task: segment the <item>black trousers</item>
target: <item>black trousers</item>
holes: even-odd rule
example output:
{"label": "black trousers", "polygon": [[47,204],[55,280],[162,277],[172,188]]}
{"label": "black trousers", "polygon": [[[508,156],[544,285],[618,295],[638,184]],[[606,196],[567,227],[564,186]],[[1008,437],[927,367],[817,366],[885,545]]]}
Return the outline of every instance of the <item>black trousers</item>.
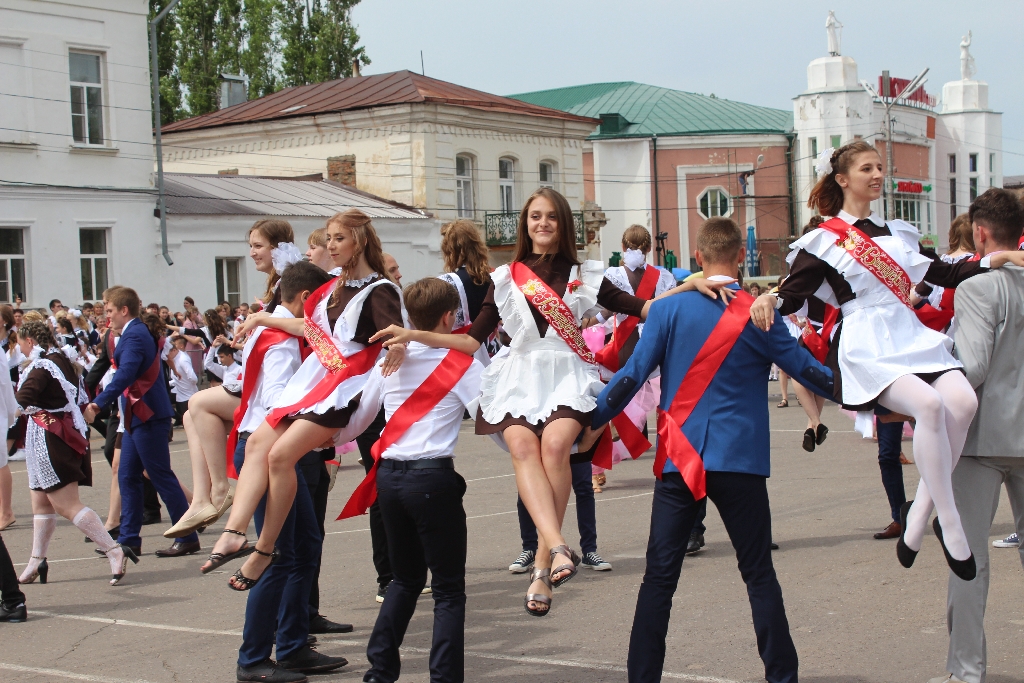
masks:
{"label": "black trousers", "polygon": [[[120,419],[116,400],[106,417],[106,430],[104,436],[105,440],[103,452],[108,464],[112,465],[118,432],[117,431]],[[161,506],[156,489],[148,478],[144,478],[144,513],[146,517],[161,516]]]}
{"label": "black trousers", "polygon": [[1,536],[0,537],[0,600],[6,608],[12,609],[25,602],[25,594],[21,591],[17,573],[14,568],[12,560]]}
{"label": "black trousers", "polygon": [[[393,578],[392,567],[389,559],[387,534],[381,516],[379,502],[374,502],[369,511],[369,519],[374,567],[377,572],[377,581],[380,586],[384,586],[391,582]],[[371,451],[373,445],[379,438],[386,424],[384,409],[382,407],[377,416],[367,429],[356,439],[357,444],[365,470],[369,472],[373,462]]]}
{"label": "black trousers", "polygon": [[[298,462],[297,467],[302,474],[311,498],[321,538],[325,538],[325,522],[330,480],[323,457],[328,452],[324,451],[313,451],[308,453]],[[309,599],[309,614],[311,618],[319,614],[319,585],[318,580],[321,567],[321,558],[318,558],[314,572]],[[333,455],[333,448],[329,452]]]}
{"label": "black trousers", "polygon": [[367,655],[371,665],[369,672],[384,683],[392,683],[399,678],[401,666],[399,649],[430,569],[434,610],[433,633],[429,664],[431,683],[461,683],[464,678],[465,571],[467,547],[467,530],[463,499],[466,488],[465,480],[453,469],[392,469],[389,465],[394,461],[384,461],[377,474],[378,499],[387,535],[394,579],[387,593],[368,643]]}
{"label": "black trousers", "polygon": [[878,443],[878,460],[883,486],[887,496],[893,521],[899,522],[899,509],[906,501],[906,496],[903,477],[903,467],[899,460],[904,422],[884,422],[878,421],[876,426]]}
{"label": "black trousers", "polygon": [[[781,591],[771,559],[771,532],[770,509],[765,477],[740,473],[708,472],[706,482],[708,496],[718,509],[736,552],[739,570],[747,587],[758,649],[765,666],[765,677],[769,683],[797,683],[798,657],[790,634]],[[679,473],[664,473],[663,480],[655,483],[646,571],[639,592],[630,640],[628,659],[628,679],[630,683],[654,683],[661,680],[666,648],[665,643],[672,603],[690,534],[700,507]]]}

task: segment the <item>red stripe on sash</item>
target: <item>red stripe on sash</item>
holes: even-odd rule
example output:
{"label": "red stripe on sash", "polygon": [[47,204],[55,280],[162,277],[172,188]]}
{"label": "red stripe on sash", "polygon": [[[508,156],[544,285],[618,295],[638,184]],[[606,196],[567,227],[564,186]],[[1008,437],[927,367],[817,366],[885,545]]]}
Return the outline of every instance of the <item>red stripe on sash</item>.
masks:
{"label": "red stripe on sash", "polygon": [[820,332],[808,321],[801,334],[802,340],[807,348],[820,363],[824,364],[831,344],[831,333],[838,319],[839,309],[826,304],[823,324]]}
{"label": "red stripe on sash", "polygon": [[883,284],[903,303],[910,308],[914,308],[910,296],[912,283],[908,274],[887,252],[876,244],[872,238],[854,226],[838,218],[833,218],[818,226],[838,236],[836,244],[847,251],[852,258],[874,275]]}
{"label": "red stripe on sash", "polygon": [[513,280],[527,299],[570,348],[587,364],[597,364],[594,356],[585,343],[574,315],[562,299],[555,293],[527,266],[520,262],[514,262],[509,265]]}
{"label": "red stripe on sash", "polygon": [[[620,413],[611,419],[611,421],[619,435],[621,443],[625,446],[632,459],[636,459],[651,447],[650,441],[644,436],[642,431],[624,413]],[[609,428],[606,429],[599,439],[592,463],[606,470],[611,470],[613,465],[612,456],[612,448],[613,444]]]}
{"label": "red stripe on sash", "polygon": [[[124,391],[125,403],[124,418],[125,431],[131,433],[132,417],[138,417],[141,422],[145,422],[153,416],[153,411],[143,400],[144,395],[155,385],[161,373],[161,355],[166,338],[156,340],[157,349],[153,361],[144,373]],[[108,338],[109,359],[116,372],[117,366],[114,357],[114,342],[112,333]]]}
{"label": "red stripe on sash", "polygon": [[395,412],[388,420],[379,440],[372,446],[371,454],[375,461],[364,479],[357,487],[339,515],[338,520],[365,514],[377,497],[376,481],[377,470],[383,453],[392,445],[413,425],[433,409],[455,386],[464,375],[472,363],[474,357],[455,350],[449,350],[437,367]]}
{"label": "red stripe on sash", "polygon": [[702,458],[682,432],[681,427],[689,417],[713,379],[750,319],[749,311],[754,298],[740,290],[727,307],[722,316],[697,354],[682,381],[668,410],[658,410],[658,445],[653,474],[660,480],[667,458],[672,460],[696,500],[706,497],[706,476]]}
{"label": "red stripe on sash", "polygon": [[[640,322],[639,318],[635,316],[627,316],[621,325],[616,325],[611,342],[595,354],[596,361],[613,372],[620,370],[619,359],[619,354],[629,338]],[[660,271],[655,267],[648,265],[635,292],[635,296],[641,299],[650,300],[653,296],[660,277]]]}
{"label": "red stripe on sash", "polygon": [[88,452],[89,442],[74,426],[73,417],[68,413],[55,413],[41,410],[34,413],[29,417],[41,428],[54,435],[74,450],[78,455],[83,456]]}

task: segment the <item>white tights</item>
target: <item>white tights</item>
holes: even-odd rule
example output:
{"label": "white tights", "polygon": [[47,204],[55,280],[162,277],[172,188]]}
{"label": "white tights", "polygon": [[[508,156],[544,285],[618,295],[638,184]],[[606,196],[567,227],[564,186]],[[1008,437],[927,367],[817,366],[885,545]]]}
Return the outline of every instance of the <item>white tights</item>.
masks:
{"label": "white tights", "polygon": [[965,376],[959,370],[942,374],[931,386],[912,374],[898,379],[880,394],[878,401],[882,406],[896,412],[912,416],[916,420],[913,443],[914,458],[920,474],[920,481],[916,497],[908,515],[904,539],[908,547],[916,551],[920,549],[932,509],[936,509],[947,549],[954,559],[965,560],[971,553],[954,500],[951,479],[952,472],[963,450],[968,430],[977,409],[977,397]]}

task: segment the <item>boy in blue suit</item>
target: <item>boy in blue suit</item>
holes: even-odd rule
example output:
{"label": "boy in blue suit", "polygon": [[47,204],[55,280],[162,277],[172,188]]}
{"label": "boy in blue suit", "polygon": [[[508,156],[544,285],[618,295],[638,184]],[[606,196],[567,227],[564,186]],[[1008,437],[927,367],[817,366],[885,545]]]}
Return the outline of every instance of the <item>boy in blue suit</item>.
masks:
{"label": "boy in blue suit", "polygon": [[[122,330],[120,339],[112,355],[117,369],[110,383],[85,410],[85,419],[91,423],[100,410],[120,397],[125,426],[118,476],[122,500],[122,511],[119,542],[139,552],[141,548],[140,532],[143,513],[143,470],[148,475],[167,508],[173,524],[188,510],[188,502],[171,467],[168,443],[172,417],[174,413],[163,377],[159,348],[148,327],[139,319],[141,302],[135,290],[121,286],[114,286],[103,292],[104,310],[113,328]],[[156,556],[178,556],[197,552],[200,546],[197,533],[176,540],[170,549],[157,551]]]}
{"label": "boy in blue suit", "polygon": [[[832,372],[818,363],[779,323],[765,333],[749,323],[749,314],[738,323],[736,340],[692,410],[679,427],[703,463],[707,496],[716,504],[736,552],[739,568],[748,590],[758,647],[769,683],[796,683],[798,662],[770,552],[771,536],[770,512],[766,481],[770,473],[767,391],[768,373],[773,362],[821,396],[832,398]],[[690,533],[700,504],[670,457],[655,485],[646,570],[637,603],[629,647],[628,674],[629,683],[651,683],[661,680],[670,611]],[[726,305],[697,292],[685,292],[653,303],[642,335],[628,363],[612,379],[599,398],[592,426],[597,428],[623,409],[654,369],[662,367],[660,409],[669,412],[678,389],[702,347],[722,320]],[[745,256],[741,232],[731,219],[715,218],[706,221],[698,231],[696,257],[708,279],[733,279]]]}

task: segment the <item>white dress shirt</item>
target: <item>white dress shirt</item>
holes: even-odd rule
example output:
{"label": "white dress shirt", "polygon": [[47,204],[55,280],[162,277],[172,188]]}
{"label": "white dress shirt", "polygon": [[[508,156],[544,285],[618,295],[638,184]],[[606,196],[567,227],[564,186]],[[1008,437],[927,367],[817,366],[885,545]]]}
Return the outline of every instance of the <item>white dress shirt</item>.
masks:
{"label": "white dress shirt", "polygon": [[[256,369],[259,373],[245,414],[239,426],[239,432],[254,432],[264,420],[284,388],[302,363],[298,338],[290,337],[270,347],[265,354],[262,365]],[[258,339],[268,328],[260,327],[257,334],[251,334],[243,349],[243,368]],[[277,318],[295,318],[283,305],[278,305],[270,316]]]}
{"label": "white dress shirt", "polygon": [[[410,460],[445,457],[453,457],[464,413],[468,406],[479,398],[481,373],[485,367],[475,358],[464,375],[451,391],[423,417],[412,425],[382,455],[383,459]],[[379,365],[374,367],[363,390],[358,407],[336,441],[346,442],[356,438],[370,425],[383,404],[387,421],[437,367],[449,350],[427,347],[417,342],[410,342],[407,348],[406,356],[399,370],[388,377],[383,377]]]}
{"label": "white dress shirt", "polygon": [[173,359],[173,363],[176,373],[172,371],[170,382],[174,392],[176,402],[187,402],[198,390],[198,381],[192,365],[191,360],[187,353],[179,350]]}

